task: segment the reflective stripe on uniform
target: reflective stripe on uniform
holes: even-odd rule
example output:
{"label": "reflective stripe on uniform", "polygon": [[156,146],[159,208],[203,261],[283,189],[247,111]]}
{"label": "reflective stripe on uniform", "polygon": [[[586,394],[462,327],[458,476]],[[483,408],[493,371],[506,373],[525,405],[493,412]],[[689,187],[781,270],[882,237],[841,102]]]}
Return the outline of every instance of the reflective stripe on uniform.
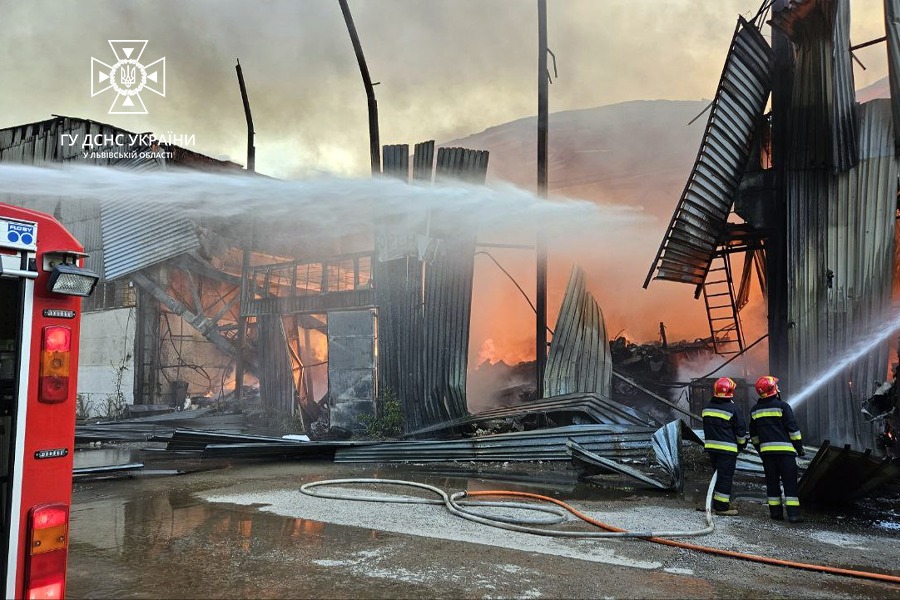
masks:
{"label": "reflective stripe on uniform", "polygon": [[794,506],[799,507],[800,503],[799,498],[795,497],[785,497],[785,504],[788,506]]}
{"label": "reflective stripe on uniform", "polygon": [[732,418],[733,414],[727,411],[709,408],[707,408],[702,410],[702,417],[711,417],[720,418],[725,420],[729,420]]}
{"label": "reflective stripe on uniform", "polygon": [[795,453],[795,450],[792,444],[781,442],[766,442],[761,444],[760,452],[766,452],[783,451],[788,452]]}
{"label": "reflective stripe on uniform", "polygon": [[760,441],[758,436],[755,436],[751,438],[751,442],[755,445],[759,446]]}
{"label": "reflective stripe on uniform", "polygon": [[729,503],[730,499],[730,496],[719,492],[715,492],[713,495],[713,500],[725,503]]}
{"label": "reflective stripe on uniform", "polygon": [[754,419],[769,417],[776,417],[781,418],[783,414],[782,408],[768,408],[754,411],[751,414],[751,418]]}
{"label": "reflective stripe on uniform", "polygon": [[799,431],[791,432],[790,431],[789,436],[792,441],[800,441],[802,438],[801,432],[798,430]]}
{"label": "reflective stripe on uniform", "polygon": [[738,452],[737,443],[732,443],[720,441],[706,441],[704,445],[705,449],[723,450],[725,451],[737,453]]}
{"label": "reflective stripe on uniform", "polygon": [[783,500],[779,497],[767,497],[767,502],[769,506],[780,506]]}

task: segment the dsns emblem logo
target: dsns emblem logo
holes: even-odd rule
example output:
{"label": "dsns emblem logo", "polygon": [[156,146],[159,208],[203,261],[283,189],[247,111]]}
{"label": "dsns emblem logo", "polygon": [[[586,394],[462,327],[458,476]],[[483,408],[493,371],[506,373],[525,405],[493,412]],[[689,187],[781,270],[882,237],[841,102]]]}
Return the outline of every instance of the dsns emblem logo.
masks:
{"label": "dsns emblem logo", "polygon": [[145,65],[140,62],[148,40],[107,40],[117,61],[111,65],[107,64],[96,58],[91,57],[91,97],[96,96],[111,89],[117,93],[107,114],[148,114],[147,110],[140,93],[146,90],[165,97],[165,56]]}

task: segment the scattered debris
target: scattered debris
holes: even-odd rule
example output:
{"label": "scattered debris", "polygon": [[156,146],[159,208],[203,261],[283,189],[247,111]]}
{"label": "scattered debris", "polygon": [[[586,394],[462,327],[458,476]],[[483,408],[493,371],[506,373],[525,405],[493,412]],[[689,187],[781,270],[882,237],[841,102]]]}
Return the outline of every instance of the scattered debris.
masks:
{"label": "scattered debris", "polygon": [[834,505],[847,504],[876,492],[881,486],[900,477],[900,465],[888,458],[875,458],[869,449],[863,452],[852,450],[848,444],[842,447],[833,446],[826,440],[810,463],[800,481],[799,494],[802,503],[813,505]]}

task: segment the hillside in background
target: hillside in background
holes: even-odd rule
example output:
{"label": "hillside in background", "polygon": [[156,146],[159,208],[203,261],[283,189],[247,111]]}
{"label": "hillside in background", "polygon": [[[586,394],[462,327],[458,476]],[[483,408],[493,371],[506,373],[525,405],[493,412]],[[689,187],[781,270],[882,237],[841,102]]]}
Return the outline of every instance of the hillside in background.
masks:
{"label": "hillside in background", "polygon": [[[552,113],[549,117],[549,188],[552,195],[639,206],[668,222],[695,158],[706,122],[707,114],[688,125],[708,105],[707,101],[635,101],[587,109]],[[482,132],[442,144],[490,150],[488,180],[504,180],[530,190],[535,190],[536,166],[536,117],[528,117],[493,127]]]}

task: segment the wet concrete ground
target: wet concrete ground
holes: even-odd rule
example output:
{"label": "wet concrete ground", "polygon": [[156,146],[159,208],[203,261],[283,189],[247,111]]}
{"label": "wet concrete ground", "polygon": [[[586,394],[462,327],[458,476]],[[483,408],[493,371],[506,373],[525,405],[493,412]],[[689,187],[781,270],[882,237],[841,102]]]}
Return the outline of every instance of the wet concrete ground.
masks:
{"label": "wet concrete ground", "polygon": [[[351,477],[373,477],[414,480],[448,489],[504,489],[528,491],[562,499],[609,523],[628,528],[699,528],[703,517],[693,509],[700,503],[703,472],[689,478],[693,484],[685,495],[595,486],[578,482],[574,470],[564,465],[432,465],[412,466],[336,465],[328,462],[216,463],[184,459],[177,467],[206,470],[175,476],[164,476],[174,464],[147,461],[146,475],[77,482],[73,501],[68,586],[69,598],[752,598],[763,597],[820,598],[900,598],[899,586],[757,564],[661,546],[641,540],[583,540],[552,538],[502,530],[458,519],[439,506],[380,504],[311,498],[298,492],[306,481]],[[900,547],[895,530],[875,518],[835,513],[810,514],[807,523],[792,526],[766,519],[764,505],[751,498],[740,503],[741,517],[716,517],[716,532],[691,542],[800,561],[900,574]],[[752,479],[739,482],[736,493],[761,493],[761,484]],[[891,515],[894,503],[870,513]]]}

